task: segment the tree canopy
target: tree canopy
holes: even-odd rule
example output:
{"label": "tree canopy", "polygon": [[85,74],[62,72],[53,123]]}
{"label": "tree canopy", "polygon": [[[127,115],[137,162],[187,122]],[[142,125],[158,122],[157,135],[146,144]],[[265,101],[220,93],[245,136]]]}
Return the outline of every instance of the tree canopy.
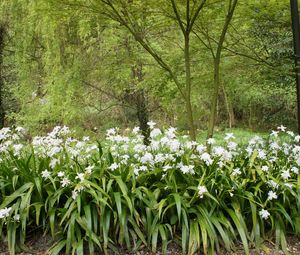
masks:
{"label": "tree canopy", "polygon": [[64,124],[83,130],[105,129],[114,125],[125,127],[139,125],[147,137],[147,122],[153,118],[163,125],[175,125],[184,130],[188,130],[192,139],[196,139],[197,130],[209,130],[208,137],[212,137],[215,126],[220,127],[245,126],[253,128],[267,128],[283,123],[294,129],[296,122],[296,100],[293,76],[293,59],[292,36],[288,1],[230,0],[173,0],[167,1],[115,0],[41,0],[37,1],[3,0],[0,5],[0,115],[2,126],[17,123],[25,126],[36,132],[41,129],[46,130],[57,124]]}

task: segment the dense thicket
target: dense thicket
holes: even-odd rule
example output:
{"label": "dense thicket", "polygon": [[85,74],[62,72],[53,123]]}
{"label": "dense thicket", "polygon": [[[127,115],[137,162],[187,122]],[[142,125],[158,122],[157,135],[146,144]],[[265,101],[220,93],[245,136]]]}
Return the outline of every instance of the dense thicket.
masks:
{"label": "dense thicket", "polygon": [[150,118],[158,120],[163,125],[175,125],[182,129],[189,129],[193,139],[195,129],[206,129],[210,121],[211,136],[213,123],[221,127],[244,126],[255,128],[268,128],[283,123],[294,129],[295,124],[296,100],[292,71],[292,37],[288,1],[229,0],[177,1],[121,1],[45,0],[35,1],[13,0],[2,0],[0,6],[0,125],[5,119],[5,125],[16,123],[23,125],[34,131],[46,130],[57,124],[65,124],[76,128],[94,131],[116,125],[126,127],[139,124],[145,135],[149,132],[146,124]]}

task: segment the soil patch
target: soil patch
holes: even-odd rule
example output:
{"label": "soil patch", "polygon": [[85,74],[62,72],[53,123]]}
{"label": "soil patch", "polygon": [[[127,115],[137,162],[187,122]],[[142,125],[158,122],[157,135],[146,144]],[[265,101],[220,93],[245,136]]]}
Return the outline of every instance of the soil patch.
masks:
{"label": "soil patch", "polygon": [[[27,250],[16,254],[21,255],[49,255],[48,250],[52,244],[52,240],[50,236],[35,236],[30,239],[26,244]],[[259,250],[255,249],[251,249],[251,255],[284,255],[283,251],[279,250],[275,248],[275,244],[271,242],[265,242]],[[288,250],[291,255],[300,255],[300,237],[291,236],[287,238],[288,244]],[[175,243],[169,243],[168,248],[167,255],[182,255],[180,246]],[[232,252],[220,251],[217,255],[244,255],[242,245],[237,245],[236,250]],[[6,243],[4,242],[0,242],[0,255],[9,255]],[[152,255],[152,253],[148,248],[144,248],[134,254],[141,255]],[[121,255],[128,255],[132,254],[127,251],[123,251],[120,249],[117,254]],[[155,254],[162,255],[161,251],[159,251]],[[96,255],[101,255],[104,253],[100,252]],[[110,254],[115,254],[117,253],[111,251]],[[88,250],[86,254],[88,255]]]}

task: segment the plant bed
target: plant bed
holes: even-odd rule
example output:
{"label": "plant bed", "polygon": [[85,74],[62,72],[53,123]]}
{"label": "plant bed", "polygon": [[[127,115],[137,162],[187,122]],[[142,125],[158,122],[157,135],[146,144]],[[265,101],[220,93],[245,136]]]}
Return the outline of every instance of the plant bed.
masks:
{"label": "plant bed", "polygon": [[116,128],[108,130],[106,142],[91,142],[87,136],[76,140],[67,127],[57,127],[45,137],[33,137],[32,141],[26,141],[22,138],[24,130],[19,127],[15,130],[5,129],[0,130],[0,151],[1,155],[0,168],[0,233],[7,241],[10,253],[14,254],[24,246],[27,240],[32,240],[30,230],[37,228],[44,233],[50,234],[54,243],[47,249],[49,254],[97,254],[98,250],[105,254],[120,253],[120,246],[134,254],[140,252],[164,253],[173,252],[168,244],[172,240],[178,244],[180,253],[197,254],[222,254],[236,250],[236,243],[241,242],[244,254],[252,254],[251,247],[263,247],[264,240],[274,239],[277,248],[285,253],[289,252],[286,234],[297,235],[300,231],[300,179],[299,175],[300,157],[299,137],[281,126],[266,138],[255,137],[244,145],[238,145],[233,134],[228,134],[216,146],[214,139],[209,139],[205,145],[176,136],[176,129],[170,128],[163,132],[150,122],[151,137],[149,146],[144,145],[142,136],[136,127],[129,136],[121,136]]}

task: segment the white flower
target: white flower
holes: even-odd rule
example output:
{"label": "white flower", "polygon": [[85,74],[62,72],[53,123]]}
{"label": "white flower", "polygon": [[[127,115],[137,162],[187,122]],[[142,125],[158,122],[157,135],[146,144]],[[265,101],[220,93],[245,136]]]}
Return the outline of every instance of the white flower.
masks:
{"label": "white flower", "polygon": [[134,166],[133,165],[133,170],[135,175],[138,175],[140,170],[139,169],[138,167]]}
{"label": "white flower", "polygon": [[294,141],[298,143],[300,140],[300,135],[296,135],[298,136],[295,136]]}
{"label": "white flower", "polygon": [[223,155],[225,150],[223,147],[219,146],[213,148],[213,152],[214,156],[218,156],[218,157]]}
{"label": "white flower", "polygon": [[276,198],[278,198],[277,194],[273,191],[269,191],[268,194],[268,200],[278,199]]}
{"label": "white flower", "polygon": [[241,173],[241,172],[239,168],[234,168],[236,169],[233,169],[232,175],[234,176],[242,174]]}
{"label": "white flower", "polygon": [[279,184],[272,180],[269,180],[268,183],[272,188],[277,189],[278,189],[279,185]]}
{"label": "white flower", "polygon": [[252,155],[253,151],[254,150],[250,147],[248,147],[245,149],[249,157]]}
{"label": "white flower", "polygon": [[140,158],[140,162],[143,164],[147,164],[148,163],[152,164],[153,162],[153,155],[151,153],[147,152]]}
{"label": "white flower", "polygon": [[84,173],[77,173],[77,177],[76,175],[75,179],[79,179],[82,183],[84,180]]}
{"label": "white flower", "polygon": [[140,167],[140,170],[143,171],[147,171],[148,167],[147,169],[147,166],[144,166],[144,165]]}
{"label": "white flower", "polygon": [[52,157],[56,154],[60,153],[62,150],[62,148],[58,146],[55,146],[51,148],[50,151],[47,152],[47,155],[50,157]]}
{"label": "white flower", "polygon": [[78,141],[75,147],[78,149],[80,149],[84,147],[85,143],[81,141]]}
{"label": "white flower", "polygon": [[290,174],[289,170],[284,170],[281,175],[283,179],[287,179],[291,177]]}
{"label": "white flower", "polygon": [[217,163],[220,169],[224,167],[225,165],[225,163],[224,162],[220,160],[218,163]]}
{"label": "white flower", "polygon": [[206,146],[205,146],[202,144],[201,144],[197,146],[196,149],[199,154],[201,154],[206,150]]}
{"label": "white flower", "polygon": [[122,155],[121,157],[122,159],[120,163],[123,164],[127,164],[128,160],[130,157],[129,155]]}
{"label": "white flower", "polygon": [[227,146],[229,150],[236,150],[238,144],[234,142],[229,142]]}
{"label": "white flower", "polygon": [[276,162],[278,158],[275,156],[273,156],[269,158],[269,162],[272,163],[272,162]]}
{"label": "white flower", "polygon": [[158,150],[160,145],[159,141],[152,140],[150,146],[152,150]]}
{"label": "white flower", "polygon": [[273,150],[277,150],[281,148],[280,147],[277,142],[273,142],[270,144],[270,148]]}
{"label": "white flower", "polygon": [[171,166],[167,164],[168,165],[163,166],[163,171],[166,171],[172,168]]}
{"label": "white flower", "polygon": [[198,143],[195,141],[190,141],[186,142],[185,146],[187,149],[191,149],[195,147]]}
{"label": "white flower", "polygon": [[203,198],[204,193],[208,192],[207,191],[207,188],[206,187],[202,185],[203,186],[199,185],[201,186],[198,186],[198,194],[200,198]]}
{"label": "white flower", "polygon": [[140,153],[138,152],[143,152],[146,148],[146,146],[142,144],[139,144],[135,145],[133,149],[134,151]]}
{"label": "white flower", "polygon": [[276,128],[279,129],[277,130],[284,132],[285,132],[286,128],[286,127],[282,125]]}
{"label": "white flower", "polygon": [[51,175],[51,174],[47,169],[43,171],[42,172],[42,177],[46,179],[50,177]]}
{"label": "white flower", "polygon": [[0,219],[5,218],[9,216],[9,212],[10,212],[12,208],[10,206],[9,208],[5,207],[6,208],[0,209]]}
{"label": "white flower", "polygon": [[194,165],[187,165],[179,164],[179,167],[182,172],[182,173],[186,174],[188,173],[192,174],[196,173],[194,171]]}
{"label": "white flower", "polygon": [[137,135],[140,131],[140,127],[134,127],[132,131],[132,134]]}
{"label": "white flower", "polygon": [[294,132],[290,131],[285,132],[290,136],[293,137],[295,136]]}
{"label": "white flower", "polygon": [[114,164],[111,164],[108,168],[113,171],[117,169],[119,166],[120,165],[116,163],[112,163]]}
{"label": "white flower", "polygon": [[272,130],[272,134],[271,132],[270,136],[278,137],[278,135],[279,131],[276,131]]}
{"label": "white flower", "polygon": [[13,147],[15,152],[14,155],[16,156],[20,154],[21,151],[24,146],[21,144],[17,144],[13,145]]}
{"label": "white flower", "polygon": [[161,130],[159,128],[155,128],[151,130],[150,135],[151,138],[154,138],[162,134]]}
{"label": "white flower", "polygon": [[177,152],[180,148],[180,142],[177,140],[171,140],[169,143],[169,147],[172,152]]}
{"label": "white flower", "polygon": [[267,165],[265,165],[261,167],[262,171],[267,172],[268,172],[269,168]]}
{"label": "white flower", "polygon": [[129,147],[128,144],[124,144],[120,147],[125,151],[128,151]]}
{"label": "white flower", "polygon": [[52,159],[50,163],[50,167],[53,168],[58,164],[58,160],[56,159]]}
{"label": "white flower", "polygon": [[210,165],[214,162],[213,161],[211,158],[210,154],[209,154],[206,152],[204,152],[200,157],[200,159],[204,161],[206,164],[207,165],[209,166]]}
{"label": "white flower", "polygon": [[224,139],[226,140],[235,139],[235,137],[233,133],[226,133],[226,135]]}
{"label": "white flower", "polygon": [[264,219],[269,219],[267,218],[271,215],[270,214],[267,210],[263,209],[259,212],[259,215]]}
{"label": "white flower", "polygon": [[156,124],[156,123],[152,121],[148,121],[150,122],[147,122],[147,125],[151,128],[149,129],[153,129]]}
{"label": "white flower", "polygon": [[216,143],[214,142],[216,142],[214,138],[211,138],[207,139],[207,144],[212,145]]}
{"label": "white flower", "polygon": [[175,131],[176,133],[176,128],[172,127],[170,127],[165,133],[168,138],[171,139],[175,138],[176,136]]}
{"label": "white flower", "polygon": [[115,128],[110,128],[112,129],[108,129],[106,132],[106,134],[109,138],[109,136],[113,136],[116,135],[117,131],[117,129]]}
{"label": "white flower", "polygon": [[57,173],[58,178],[59,177],[63,177],[64,176],[64,172],[60,171]]}
{"label": "white flower", "polygon": [[299,173],[299,169],[296,167],[292,167],[291,170],[293,173],[298,174]]}
{"label": "white flower", "polygon": [[93,165],[89,165],[89,166],[85,168],[85,171],[89,174],[91,174],[93,169],[94,169],[95,166]]}
{"label": "white flower", "polygon": [[77,190],[73,190],[72,193],[72,197],[74,201],[76,199],[78,195],[78,191]]}
{"label": "white flower", "polygon": [[20,219],[20,214],[15,214],[17,215],[14,215],[13,219],[16,221],[19,221]]}
{"label": "white flower", "polygon": [[159,154],[155,155],[155,160],[154,158],[155,163],[159,163],[164,161],[165,159],[164,155],[161,153],[157,153]]}
{"label": "white flower", "polygon": [[263,160],[266,159],[266,152],[263,150],[258,150],[258,155],[257,156],[258,158]]}
{"label": "white flower", "polygon": [[90,138],[89,136],[85,136],[81,139],[85,142],[87,142],[91,139]]}
{"label": "white flower", "polygon": [[69,185],[70,184],[70,180],[68,178],[64,177],[61,182],[62,187],[65,187]]}
{"label": "white flower", "polygon": [[35,90],[34,93],[33,91],[31,95],[32,97],[33,98],[37,97],[37,92]]}
{"label": "white flower", "polygon": [[91,151],[96,150],[98,149],[97,145],[93,145],[88,147],[87,147],[85,151],[86,153],[90,153]]}

